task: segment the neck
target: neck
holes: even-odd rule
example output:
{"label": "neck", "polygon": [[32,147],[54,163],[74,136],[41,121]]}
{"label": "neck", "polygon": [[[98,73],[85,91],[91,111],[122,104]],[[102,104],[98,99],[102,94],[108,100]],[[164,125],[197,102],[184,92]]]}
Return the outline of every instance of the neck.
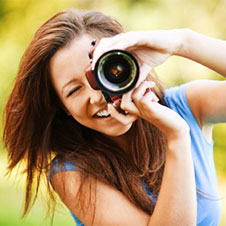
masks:
{"label": "neck", "polygon": [[131,139],[133,139],[133,138],[132,134],[131,129],[130,130],[125,133],[125,134],[118,136],[112,136],[104,135],[107,137],[118,144],[124,151],[129,152],[130,149]]}

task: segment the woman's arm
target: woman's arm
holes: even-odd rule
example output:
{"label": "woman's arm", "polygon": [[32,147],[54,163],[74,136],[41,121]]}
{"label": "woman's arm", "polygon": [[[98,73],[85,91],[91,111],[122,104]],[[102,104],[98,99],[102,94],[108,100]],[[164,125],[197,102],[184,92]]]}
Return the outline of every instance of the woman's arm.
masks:
{"label": "woman's arm", "polygon": [[[185,121],[175,112],[167,107],[158,103],[158,100],[152,90],[147,93],[144,91],[154,86],[153,82],[144,81],[137,87],[133,90],[123,95],[121,106],[122,108],[130,113],[129,115],[125,115],[118,113],[112,106],[110,111],[112,117],[118,120],[122,123],[128,123],[127,119],[133,114],[138,116],[152,123],[166,135],[167,141],[166,162],[161,186],[160,191],[154,212],[150,218],[149,225],[195,225],[196,221],[196,193],[194,173],[193,163],[191,154],[190,133],[189,127]],[[143,76],[143,71],[141,71],[141,76]]]}
{"label": "woman's arm", "polygon": [[[215,81],[207,80],[205,81],[195,81],[190,84],[186,89],[186,95],[189,105],[199,124],[201,128],[210,123],[226,122],[226,100],[225,96],[226,92],[226,81]],[[177,55],[182,56],[206,66],[211,69],[221,74],[226,78],[226,41],[221,40],[209,37],[193,31],[188,29],[184,31],[184,39],[182,43],[181,48],[174,53]]]}
{"label": "woman's arm", "polygon": [[145,63],[151,67],[157,66],[165,61],[169,56],[174,55],[182,56],[206,66],[211,69],[225,76],[226,78],[226,69],[225,65],[226,59],[226,41],[218,39],[203,35],[190,29],[184,28],[186,29],[161,30],[145,31],[133,31],[117,35],[113,37],[109,38],[103,38],[99,43],[94,53],[93,66],[97,60],[103,53],[112,49],[126,49],[134,53],[141,58],[139,59],[141,63]]}
{"label": "woman's arm", "polygon": [[225,77],[226,77],[226,41],[210,37],[199,33],[189,29],[184,29],[184,38],[180,48],[176,50],[173,54],[185,57],[189,59],[197,62],[217,72]]}
{"label": "woman's arm", "polygon": [[152,216],[150,217],[149,226],[156,225],[185,225],[189,226],[196,225],[196,214],[197,214],[195,185],[193,164],[192,161],[190,146],[190,140],[186,134],[186,130],[182,134],[181,138],[174,141],[172,140],[167,142],[167,151],[166,160],[162,183],[157,203]]}
{"label": "woman's arm", "polygon": [[[225,76],[226,76],[226,41],[221,40],[209,37],[196,32],[190,29],[176,29],[172,30],[165,30],[143,31],[131,32],[125,33],[109,38],[102,39],[98,45],[94,53],[93,65],[102,53],[112,49],[126,49],[134,53],[139,56],[140,68],[147,71],[163,63],[169,56],[174,55],[181,56],[197,62],[208,67]],[[226,122],[226,100],[225,96],[226,90],[226,82],[206,81],[195,81],[188,86],[186,90],[186,95],[189,105],[201,128],[208,124],[222,122]],[[140,75],[140,82],[145,80],[145,76]]]}

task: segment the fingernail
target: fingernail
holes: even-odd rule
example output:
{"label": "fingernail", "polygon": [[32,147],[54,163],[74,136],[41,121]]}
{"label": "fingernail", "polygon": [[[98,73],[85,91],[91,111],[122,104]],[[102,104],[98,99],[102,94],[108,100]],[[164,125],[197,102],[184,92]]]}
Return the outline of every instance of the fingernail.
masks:
{"label": "fingernail", "polygon": [[154,87],[155,86],[155,82],[151,81],[149,83],[151,87]]}
{"label": "fingernail", "polygon": [[93,71],[95,66],[93,62],[91,68],[92,70]]}
{"label": "fingernail", "polygon": [[146,82],[150,87],[154,87],[156,83],[152,81],[145,80],[144,82]]}
{"label": "fingernail", "polygon": [[147,88],[144,94],[144,95],[150,92],[152,90],[149,88]]}

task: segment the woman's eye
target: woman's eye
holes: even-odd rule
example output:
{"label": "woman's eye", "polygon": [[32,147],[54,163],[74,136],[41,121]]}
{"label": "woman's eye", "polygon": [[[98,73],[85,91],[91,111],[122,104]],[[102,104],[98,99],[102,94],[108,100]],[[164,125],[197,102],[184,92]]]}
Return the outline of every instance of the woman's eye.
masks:
{"label": "woman's eye", "polygon": [[69,97],[74,93],[81,88],[81,86],[77,86],[79,87],[74,88],[68,93],[67,97]]}

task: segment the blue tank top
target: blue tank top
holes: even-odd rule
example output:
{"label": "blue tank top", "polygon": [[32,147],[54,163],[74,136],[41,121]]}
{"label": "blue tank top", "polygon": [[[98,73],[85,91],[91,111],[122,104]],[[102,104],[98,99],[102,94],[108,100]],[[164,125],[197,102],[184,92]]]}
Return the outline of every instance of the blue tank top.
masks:
{"label": "blue tank top", "polygon": [[[200,128],[200,127],[190,109],[186,99],[185,93],[185,89],[187,84],[182,85],[165,90],[164,97],[166,103],[168,107],[175,111],[187,122],[190,127],[191,145],[192,156],[194,164],[195,177],[197,193],[197,226],[214,226],[218,225],[220,220],[221,210],[220,202],[217,185],[217,180],[215,168],[214,164],[213,151],[213,140],[210,144],[204,136]],[[65,165],[63,170],[70,171],[74,171],[78,170],[70,161],[66,161]],[[60,171],[58,166],[57,159],[55,159],[51,170],[50,179],[52,174]],[[77,226],[83,226],[83,223],[71,212]],[[151,193],[148,189],[144,184],[146,190],[149,197],[153,199]]]}

